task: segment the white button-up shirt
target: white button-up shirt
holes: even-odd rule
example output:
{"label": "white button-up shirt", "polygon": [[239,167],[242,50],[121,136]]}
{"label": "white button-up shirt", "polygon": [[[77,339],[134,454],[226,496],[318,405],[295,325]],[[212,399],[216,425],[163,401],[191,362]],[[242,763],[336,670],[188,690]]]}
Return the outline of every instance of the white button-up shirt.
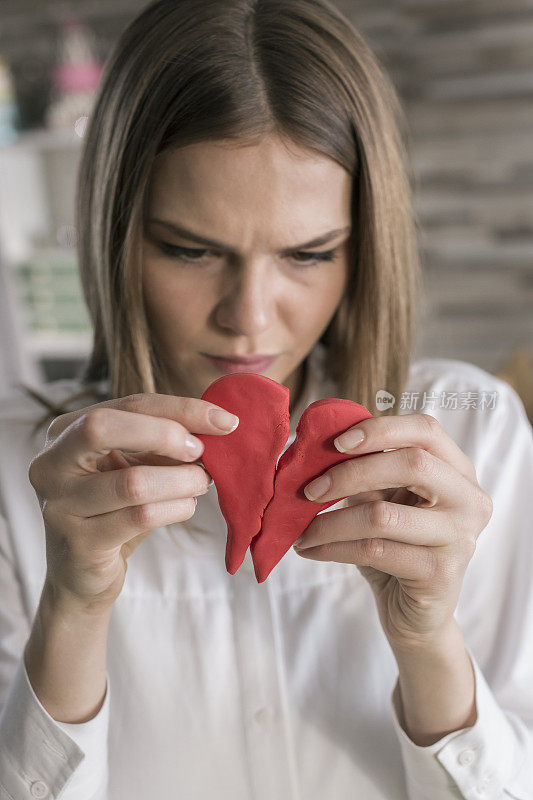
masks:
{"label": "white button-up shirt", "polygon": [[[455,614],[475,669],[477,720],[472,727],[457,731],[426,747],[415,745],[401,726],[397,703],[397,665],[379,622],[372,591],[355,565],[300,558],[291,548],[262,585],[256,582],[249,551],[236,575],[226,573],[224,562],[227,529],[213,484],[189,520],[154,530],[129,557],[125,584],[111,614],[107,654],[107,693],[99,713],[87,723],[71,724],[55,721],[36,698],[21,659],[44,581],[46,567],[44,526],[37,498],[28,478],[28,463],[44,444],[44,431],[31,441],[29,429],[43,408],[16,390],[0,401],[0,795],[3,800],[39,798],[129,800],[212,800],[423,800],[533,798],[533,533],[531,502],[533,487],[533,444],[531,428],[518,395],[508,384],[467,362],[426,357],[412,363],[406,393],[396,400],[395,413],[431,413],[475,464],[479,483],[492,497],[494,509],[467,570]],[[291,418],[290,445],[302,410],[315,399],[336,395],[335,387],[324,378],[322,345],[312,351],[304,393]],[[47,394],[58,401],[78,387],[76,380],[48,383]],[[332,513],[342,501],[320,513]]]}

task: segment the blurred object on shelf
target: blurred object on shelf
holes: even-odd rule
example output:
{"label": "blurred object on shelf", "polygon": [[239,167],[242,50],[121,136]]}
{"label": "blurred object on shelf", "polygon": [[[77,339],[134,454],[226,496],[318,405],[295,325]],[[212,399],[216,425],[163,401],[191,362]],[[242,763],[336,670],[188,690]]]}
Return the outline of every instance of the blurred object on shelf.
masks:
{"label": "blurred object on shelf", "polygon": [[29,351],[24,340],[25,333],[19,311],[20,306],[16,298],[16,289],[11,271],[2,258],[0,260],[0,395],[9,393],[20,380],[37,386],[43,382],[44,374],[38,362],[33,353]]}
{"label": "blurred object on shelf", "polygon": [[[58,247],[47,242],[41,242],[35,247],[31,256],[14,265],[14,270],[19,298],[26,317],[26,329],[30,336],[48,334],[59,340],[64,335],[66,340],[74,335],[80,337],[90,332],[90,323],[87,310],[84,304],[78,270],[75,251],[69,247]],[[74,236],[69,228],[68,237]]]}
{"label": "blurred object on shelf", "polygon": [[14,80],[14,84],[19,118],[18,125],[20,131],[27,131],[43,127],[45,111],[49,103],[50,92],[49,75],[49,65],[42,53],[26,52],[23,57],[12,63],[11,69]]}
{"label": "blurred object on shelf", "polygon": [[510,356],[497,373],[497,377],[501,378],[510,384],[516,391],[519,395],[523,403],[530,422],[533,424],[533,348],[524,346],[518,348],[512,352]]}
{"label": "blurred object on shelf", "polygon": [[12,78],[9,67],[6,61],[0,55],[0,145],[10,144],[18,138],[18,110],[16,105]]}
{"label": "blurred object on shelf", "polygon": [[52,100],[46,114],[46,125],[50,128],[70,128],[76,125],[80,119],[89,115],[93,105],[95,92],[101,76],[103,67],[94,56],[94,38],[91,31],[73,16],[61,23],[58,60],[52,74]]}

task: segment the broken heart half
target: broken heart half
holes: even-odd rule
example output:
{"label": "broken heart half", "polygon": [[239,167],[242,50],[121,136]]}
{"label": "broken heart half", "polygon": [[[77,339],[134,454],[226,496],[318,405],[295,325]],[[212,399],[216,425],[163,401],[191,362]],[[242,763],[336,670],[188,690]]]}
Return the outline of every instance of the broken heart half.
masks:
{"label": "broken heart half", "polygon": [[216,484],[220,508],[227,524],[226,569],[232,575],[238,570],[250,545],[257,582],[263,582],[272,570],[318,513],[345,498],[339,498],[323,503],[308,500],[303,490],[308,483],[334,465],[357,456],[338,452],[333,443],[335,438],[347,429],[372,415],[365,407],[351,400],[332,398],[320,399],[310,404],[303,412],[296,428],[296,438],[279,458],[290,434],[289,389],[266,376],[251,372],[227,374],[214,381],[202,395],[202,399],[213,403],[238,416],[240,421],[236,431],[225,435],[194,434],[205,443],[202,462]]}

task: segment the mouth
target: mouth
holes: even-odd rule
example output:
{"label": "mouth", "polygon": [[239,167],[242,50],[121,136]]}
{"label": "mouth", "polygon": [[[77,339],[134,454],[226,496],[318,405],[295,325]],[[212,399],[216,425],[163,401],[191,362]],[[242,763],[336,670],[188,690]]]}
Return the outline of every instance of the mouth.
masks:
{"label": "mouth", "polygon": [[277,359],[278,355],[249,358],[235,357],[230,358],[213,356],[202,352],[202,355],[219,371],[225,374],[249,372],[262,373]]}

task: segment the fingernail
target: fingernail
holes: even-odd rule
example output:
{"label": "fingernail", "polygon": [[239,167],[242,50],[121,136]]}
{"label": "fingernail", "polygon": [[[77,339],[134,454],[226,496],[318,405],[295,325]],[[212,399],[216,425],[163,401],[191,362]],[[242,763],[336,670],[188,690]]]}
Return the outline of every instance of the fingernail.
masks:
{"label": "fingernail", "polygon": [[315,500],[324,495],[329,489],[331,485],[331,478],[327,475],[323,475],[313,481],[305,487],[304,491],[309,500]]}
{"label": "fingernail", "polygon": [[209,411],[209,419],[215,426],[224,431],[231,432],[236,429],[239,423],[239,418],[236,416],[222,409],[216,408],[211,408]]}
{"label": "fingernail", "polygon": [[186,436],[185,441],[185,445],[186,449],[191,456],[198,457],[202,454],[204,446],[202,442],[198,439],[194,437],[190,436]]}
{"label": "fingernail", "polygon": [[364,438],[364,432],[360,429],[355,428],[346,432],[334,440],[334,444],[337,450],[341,452],[347,452],[354,448],[362,442]]}

